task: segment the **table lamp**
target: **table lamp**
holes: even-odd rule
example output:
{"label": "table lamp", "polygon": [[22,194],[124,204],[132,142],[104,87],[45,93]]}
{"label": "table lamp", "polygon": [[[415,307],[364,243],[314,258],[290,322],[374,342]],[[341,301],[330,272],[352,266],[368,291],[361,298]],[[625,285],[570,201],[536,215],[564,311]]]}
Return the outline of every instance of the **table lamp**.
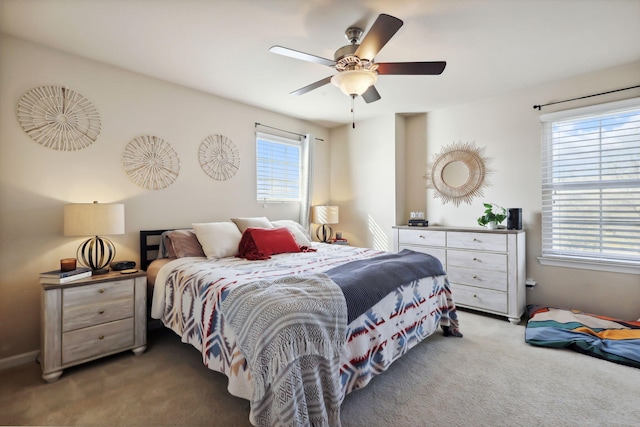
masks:
{"label": "table lamp", "polygon": [[314,206],[312,209],[313,222],[322,225],[316,229],[316,235],[319,241],[326,243],[330,242],[333,235],[333,231],[329,224],[337,224],[339,221],[339,206],[327,206],[321,205],[319,206]]}
{"label": "table lamp", "polygon": [[81,264],[91,268],[94,274],[103,274],[108,272],[108,266],[114,258],[116,252],[114,244],[108,239],[99,235],[111,235],[124,234],[124,204],[101,204],[97,202],[92,203],[66,204],[64,208],[64,236],[93,236],[82,243],[77,250],[77,258]]}

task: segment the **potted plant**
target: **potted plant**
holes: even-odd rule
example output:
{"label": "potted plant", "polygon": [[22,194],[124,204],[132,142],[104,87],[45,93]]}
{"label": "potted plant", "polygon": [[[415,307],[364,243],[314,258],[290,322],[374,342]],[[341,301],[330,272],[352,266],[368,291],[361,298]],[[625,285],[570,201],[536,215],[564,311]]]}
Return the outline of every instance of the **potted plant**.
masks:
{"label": "potted plant", "polygon": [[490,203],[483,203],[485,208],[484,215],[478,218],[477,221],[479,225],[492,229],[496,228],[501,223],[507,218],[507,214],[506,209],[498,205]]}

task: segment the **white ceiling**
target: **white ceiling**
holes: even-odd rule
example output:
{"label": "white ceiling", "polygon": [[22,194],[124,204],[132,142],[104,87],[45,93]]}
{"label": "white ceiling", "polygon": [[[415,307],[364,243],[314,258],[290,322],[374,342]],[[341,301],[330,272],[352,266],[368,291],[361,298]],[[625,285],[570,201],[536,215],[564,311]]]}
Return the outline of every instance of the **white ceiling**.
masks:
{"label": "white ceiling", "polygon": [[366,105],[361,98],[356,100],[356,120],[392,113],[423,112],[480,99],[510,91],[640,60],[640,0],[230,0],[0,0],[0,29],[2,33],[209,93],[330,126],[351,122],[350,99],[331,84],[301,96],[291,96],[290,92],[335,73],[332,68],[293,59],[268,52],[269,47],[276,44],[331,59],[335,50],[348,43],[344,36],[346,28],[359,23],[367,31],[379,13],[386,13],[404,20],[404,25],[376,57],[377,62],[430,61],[447,60],[447,67],[441,76],[380,76],[376,87],[382,96],[380,101]]}

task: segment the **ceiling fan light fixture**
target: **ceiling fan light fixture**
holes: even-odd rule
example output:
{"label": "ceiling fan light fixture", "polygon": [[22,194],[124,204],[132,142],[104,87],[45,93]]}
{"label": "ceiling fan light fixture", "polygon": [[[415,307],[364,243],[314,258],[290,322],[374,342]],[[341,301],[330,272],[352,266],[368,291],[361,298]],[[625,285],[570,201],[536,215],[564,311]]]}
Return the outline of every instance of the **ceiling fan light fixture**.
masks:
{"label": "ceiling fan light fixture", "polygon": [[357,70],[349,70],[343,71],[335,75],[331,78],[331,82],[336,86],[344,93],[349,96],[360,96],[370,87],[376,83],[377,79],[377,74],[372,71],[364,69]]}

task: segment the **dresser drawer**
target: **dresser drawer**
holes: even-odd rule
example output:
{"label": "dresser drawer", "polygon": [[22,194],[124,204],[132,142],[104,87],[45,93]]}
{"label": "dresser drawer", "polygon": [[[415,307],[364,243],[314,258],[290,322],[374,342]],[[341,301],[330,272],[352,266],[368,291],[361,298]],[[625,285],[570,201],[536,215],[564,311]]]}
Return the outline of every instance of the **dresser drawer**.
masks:
{"label": "dresser drawer", "polygon": [[444,269],[446,264],[446,250],[443,248],[433,247],[427,246],[405,245],[399,245],[399,251],[406,249],[412,250],[418,252],[429,254],[440,260]]}
{"label": "dresser drawer", "polygon": [[446,244],[446,232],[442,231],[429,231],[417,229],[416,230],[400,229],[398,235],[398,242],[400,245],[405,244],[436,246],[440,246],[444,247]]}
{"label": "dresser drawer", "polygon": [[63,309],[62,319],[63,323],[62,328],[63,332],[100,324],[135,316],[134,315],[134,300],[131,298],[119,299],[110,300],[94,304],[83,305],[79,305]]}
{"label": "dresser drawer", "polygon": [[507,255],[494,253],[455,250],[447,250],[447,263],[448,267],[455,266],[481,270],[507,272]]}
{"label": "dresser drawer", "polygon": [[459,267],[448,267],[447,272],[448,278],[451,283],[461,284],[474,286],[480,288],[489,289],[506,292],[508,288],[508,280],[506,272],[476,270]]}
{"label": "dresser drawer", "polygon": [[134,343],[134,318],[125,319],[64,333],[62,337],[62,364],[67,364],[80,360],[115,352],[121,349],[133,347]]}
{"label": "dresser drawer", "polygon": [[450,248],[456,248],[480,250],[488,251],[503,252],[507,252],[507,234],[475,233],[448,232],[447,237],[447,246]]}
{"label": "dresser drawer", "polygon": [[63,289],[63,308],[102,302],[119,299],[128,298],[132,299],[134,295],[133,280],[128,279],[103,283]]}
{"label": "dresser drawer", "polygon": [[503,314],[507,312],[508,303],[507,300],[507,294],[503,292],[488,289],[476,288],[475,287],[451,283],[452,293],[456,305],[465,306],[482,310],[490,311]]}

